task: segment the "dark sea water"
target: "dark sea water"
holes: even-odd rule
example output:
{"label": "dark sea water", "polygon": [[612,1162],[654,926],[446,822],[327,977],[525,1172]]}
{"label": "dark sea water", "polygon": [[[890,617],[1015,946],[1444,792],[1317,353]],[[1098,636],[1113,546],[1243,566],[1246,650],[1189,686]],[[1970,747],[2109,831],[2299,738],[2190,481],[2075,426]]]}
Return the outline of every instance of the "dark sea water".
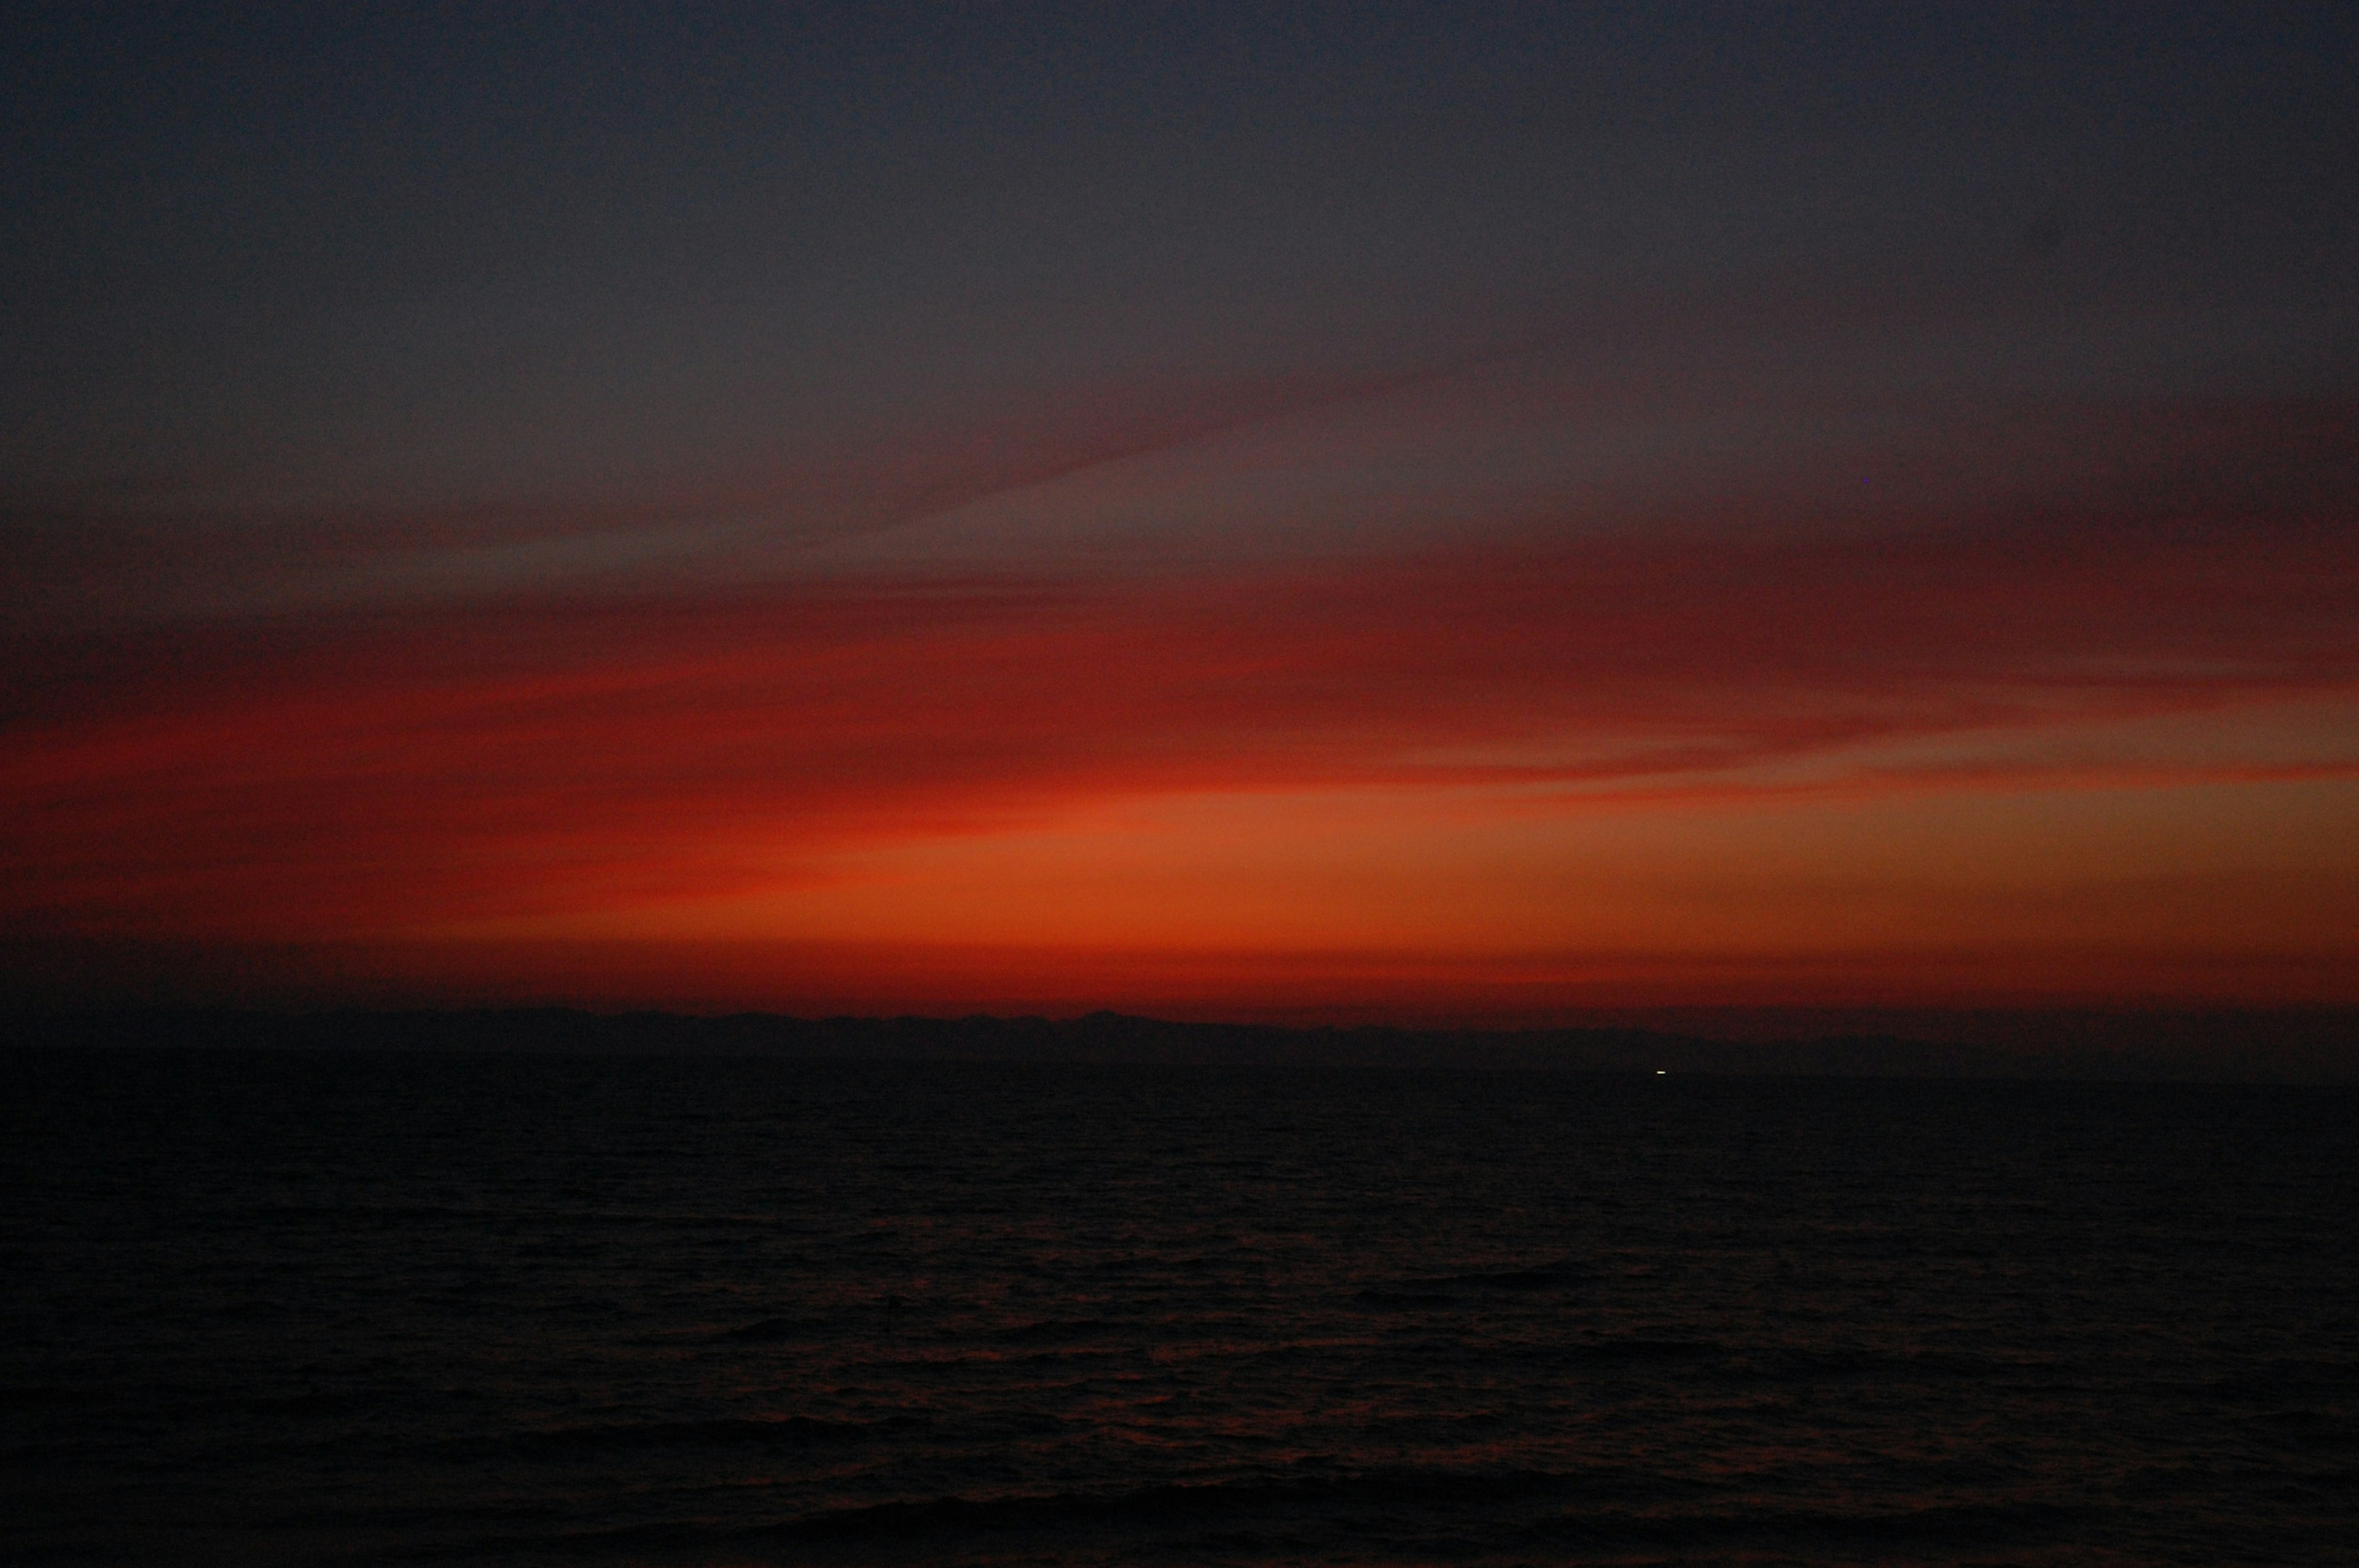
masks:
{"label": "dark sea water", "polygon": [[0,1052],[0,1507],[7,1557],[22,1563],[2345,1563],[2359,1561],[2359,1098],[2350,1088],[1588,1077],[1566,1075],[371,1054]]}

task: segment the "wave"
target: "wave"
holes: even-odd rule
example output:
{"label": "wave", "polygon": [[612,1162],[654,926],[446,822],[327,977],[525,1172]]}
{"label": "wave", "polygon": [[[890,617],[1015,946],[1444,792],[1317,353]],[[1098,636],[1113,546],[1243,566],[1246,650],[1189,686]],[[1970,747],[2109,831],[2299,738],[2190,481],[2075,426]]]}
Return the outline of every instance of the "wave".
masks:
{"label": "wave", "polygon": [[1649,1512],[1625,1510],[1571,1512],[1527,1525],[1518,1533],[1530,1542],[1558,1548],[1785,1551],[1885,1549],[1920,1545],[1940,1549],[1945,1561],[1960,1547],[1988,1548],[2066,1534],[2087,1512],[2057,1503],[2028,1500],[2016,1503],[1944,1503],[1918,1508],[1863,1507],[1857,1510],[1730,1508]]}
{"label": "wave", "polygon": [[1020,1344],[1068,1343],[1099,1339],[1123,1332],[1123,1325],[1106,1319],[1092,1318],[1072,1320],[1050,1319],[1025,1323],[999,1331],[994,1337],[1001,1343]]}
{"label": "wave", "polygon": [[1234,1541],[1266,1532],[1356,1541],[1372,1560],[1429,1556],[1441,1544],[1459,1556],[1549,1550],[1798,1551],[2006,1545],[2068,1534],[2081,1513],[2064,1505],[2038,1501],[1792,1509],[1748,1506],[1711,1485],[1613,1467],[1571,1474],[1534,1471],[1472,1472],[1408,1467],[1322,1477],[1163,1485],[1138,1489],[897,1500],[827,1509],[788,1521],[699,1534],[750,1546],[764,1542],[908,1551],[931,1549],[925,1538],[950,1538],[968,1546],[995,1538],[1011,1548],[1026,1538],[1053,1536],[1066,1552],[1081,1538],[1158,1535],[1169,1549],[1175,1533]]}
{"label": "wave", "polygon": [[830,1325],[823,1319],[775,1316],[758,1320],[719,1332],[714,1337],[729,1341],[756,1343],[778,1342],[806,1337],[824,1331]]}
{"label": "wave", "polygon": [[1360,1289],[1353,1299],[1366,1304],[1385,1306],[1420,1306],[1453,1304],[1467,1297],[1500,1293],[1534,1293],[1564,1291],[1582,1282],[1579,1273],[1568,1266],[1557,1265],[1510,1270],[1470,1271],[1446,1275],[1413,1277]]}
{"label": "wave", "polygon": [[1112,1528],[1220,1519],[1243,1514],[1321,1512],[1354,1503],[1391,1509],[1409,1503],[1421,1509],[1456,1505],[1484,1506],[1565,1488],[1585,1488],[1602,1482],[1537,1472],[1466,1473],[1425,1469],[1390,1469],[1345,1476],[1166,1485],[1123,1491],[1087,1491],[975,1498],[957,1496],[892,1501],[826,1510],[747,1533],[788,1537],[896,1537],[939,1532],[1015,1531],[1088,1525]]}
{"label": "wave", "polygon": [[523,1456],[567,1454],[615,1450],[750,1446],[805,1449],[818,1446],[859,1444],[923,1423],[921,1417],[894,1416],[873,1422],[841,1422],[804,1416],[777,1418],[723,1418],[678,1422],[594,1423],[517,1433],[496,1438],[456,1441],[443,1445],[446,1451],[475,1457],[495,1453]]}

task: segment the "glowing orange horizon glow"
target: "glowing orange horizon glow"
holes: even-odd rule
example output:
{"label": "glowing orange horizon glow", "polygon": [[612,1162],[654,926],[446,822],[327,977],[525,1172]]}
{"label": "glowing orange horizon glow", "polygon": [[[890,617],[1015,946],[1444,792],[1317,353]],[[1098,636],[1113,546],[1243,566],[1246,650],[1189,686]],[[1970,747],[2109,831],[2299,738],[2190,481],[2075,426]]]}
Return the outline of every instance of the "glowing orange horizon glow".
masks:
{"label": "glowing orange horizon glow", "polygon": [[1260,8],[873,25],[786,5],[713,26],[566,24],[136,27],[47,7],[20,46],[0,407],[0,1016],[60,1000],[414,999],[723,1008],[1182,1011],[1193,1017],[1518,1018],[1621,1004],[2359,1003],[2359,198],[2345,168],[2347,28],[2180,18],[2129,29],[1978,16],[1950,40],[1919,17],[1552,6],[1267,21]]}
{"label": "glowing orange horizon glow", "polygon": [[[1480,1010],[1517,995],[1603,1003],[1686,993],[1761,1000],[2051,996],[2349,1002],[2359,909],[2359,618],[2349,540],[2297,524],[2138,526],[2103,518],[2030,533],[1935,527],[1871,540],[1662,538],[1493,545],[1178,579],[859,579],[695,596],[519,599],[336,624],[285,619],[47,639],[31,654],[56,676],[0,763],[13,932],[19,939],[358,946],[358,976],[466,993],[489,956],[506,954],[525,993],[561,999],[765,1003],[865,997],[890,1010],[1037,1003],[1142,1007]],[[562,957],[639,948],[634,963]]]}

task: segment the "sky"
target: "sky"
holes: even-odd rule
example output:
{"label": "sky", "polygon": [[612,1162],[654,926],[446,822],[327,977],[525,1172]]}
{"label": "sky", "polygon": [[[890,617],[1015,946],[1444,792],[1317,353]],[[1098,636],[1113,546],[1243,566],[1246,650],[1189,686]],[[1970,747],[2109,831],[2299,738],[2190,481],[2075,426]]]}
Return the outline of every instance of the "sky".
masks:
{"label": "sky", "polygon": [[2322,5],[105,5],[8,7],[0,65],[0,995],[18,1002],[501,1003],[887,1012],[1125,1011],[1305,1022],[1537,1022],[1639,1008],[2359,1006],[2359,16]]}

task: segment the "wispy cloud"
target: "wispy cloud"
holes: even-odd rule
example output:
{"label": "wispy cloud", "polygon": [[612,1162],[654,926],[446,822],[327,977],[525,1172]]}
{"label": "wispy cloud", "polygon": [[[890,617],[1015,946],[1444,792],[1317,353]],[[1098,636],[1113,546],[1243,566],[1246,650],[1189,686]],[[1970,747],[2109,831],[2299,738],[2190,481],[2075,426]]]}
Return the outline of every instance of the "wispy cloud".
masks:
{"label": "wispy cloud", "polygon": [[15,641],[20,695],[1,770],[13,925],[230,934],[349,933],[737,892],[796,880],[842,847],[1005,831],[1107,801],[1185,794],[1363,787],[1487,794],[1483,810],[1571,813],[1604,805],[2128,777],[2342,776],[2354,758],[2339,738],[2197,727],[2113,761],[2073,749],[2091,727],[2359,696],[2359,547],[2346,530],[2299,519],[2154,523],[2088,516],[2017,527],[1946,525],[1867,538],[1712,535],[1506,542],[1175,580],[847,580],[696,595],[512,597],[390,617],[268,619]]}

